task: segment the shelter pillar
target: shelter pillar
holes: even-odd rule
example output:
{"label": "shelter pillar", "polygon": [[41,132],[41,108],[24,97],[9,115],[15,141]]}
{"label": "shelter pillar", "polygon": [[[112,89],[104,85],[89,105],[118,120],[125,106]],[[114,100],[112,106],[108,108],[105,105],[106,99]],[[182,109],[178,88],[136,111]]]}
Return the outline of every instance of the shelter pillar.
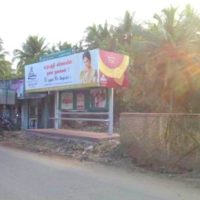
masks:
{"label": "shelter pillar", "polygon": [[113,133],[113,117],[114,111],[113,113],[114,101],[114,90],[113,88],[109,88],[108,91],[108,93],[109,97],[108,95],[109,99],[109,127],[108,131],[110,135]]}
{"label": "shelter pillar", "polygon": [[21,107],[21,127],[22,131],[23,129],[27,129],[28,127],[28,100],[24,99]]}
{"label": "shelter pillar", "polygon": [[59,91],[56,91],[55,94],[54,109],[54,118],[55,116],[54,125],[55,130],[56,129],[61,128],[59,127],[60,123],[60,119],[59,115],[60,117],[59,110]]}

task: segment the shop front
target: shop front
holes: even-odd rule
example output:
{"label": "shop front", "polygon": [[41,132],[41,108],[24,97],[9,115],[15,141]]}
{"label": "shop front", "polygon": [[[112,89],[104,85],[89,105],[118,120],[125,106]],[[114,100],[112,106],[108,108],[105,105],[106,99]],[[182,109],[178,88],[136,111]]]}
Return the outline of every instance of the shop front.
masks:
{"label": "shop front", "polygon": [[[25,66],[25,93],[34,97],[33,99],[29,98],[27,102],[28,116],[28,128],[67,128],[70,122],[102,122],[108,125],[109,134],[113,132],[113,89],[117,87],[127,87],[128,83],[127,76],[127,69],[129,61],[128,56],[123,55],[98,49],[96,49],[67,56],[55,58],[53,59]],[[37,97],[38,93],[46,95],[42,97]]]}
{"label": "shop front", "polygon": [[0,117],[1,119],[0,126],[2,125],[2,121],[7,120],[5,121],[9,121],[10,125],[10,128],[11,126],[13,130],[20,129],[21,125],[21,117],[20,119],[21,113],[21,99],[24,87],[24,80],[22,79],[12,79],[10,80],[0,80]]}

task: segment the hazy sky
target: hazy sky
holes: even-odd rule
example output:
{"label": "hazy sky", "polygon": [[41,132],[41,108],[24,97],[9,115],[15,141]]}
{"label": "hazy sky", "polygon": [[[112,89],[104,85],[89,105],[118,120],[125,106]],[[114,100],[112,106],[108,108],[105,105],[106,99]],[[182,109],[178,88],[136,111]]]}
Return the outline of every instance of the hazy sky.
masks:
{"label": "hazy sky", "polygon": [[150,20],[155,12],[159,13],[162,9],[172,5],[182,8],[189,2],[196,10],[200,11],[200,2],[197,0],[98,0],[43,0],[0,0],[1,9],[0,14],[0,27],[1,25],[0,37],[4,43],[4,49],[12,53],[15,48],[21,49],[22,44],[29,35],[38,35],[41,37],[45,37],[47,42],[51,44],[54,44],[60,41],[67,41],[74,44],[81,40],[83,38],[85,28],[94,24],[103,24],[106,19],[109,24],[117,24],[123,17],[126,10],[130,11],[131,13],[135,12],[135,19],[140,20]]}

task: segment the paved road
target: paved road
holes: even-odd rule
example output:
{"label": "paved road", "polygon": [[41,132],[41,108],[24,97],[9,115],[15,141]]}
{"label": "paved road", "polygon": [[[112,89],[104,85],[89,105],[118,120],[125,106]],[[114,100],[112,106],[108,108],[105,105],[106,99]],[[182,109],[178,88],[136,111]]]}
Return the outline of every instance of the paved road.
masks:
{"label": "paved road", "polygon": [[200,199],[200,191],[196,188],[192,188],[187,185],[177,182],[134,172],[126,172],[122,170],[109,167],[100,166],[69,161],[65,161],[58,158],[41,156],[34,154],[0,147],[0,200],[172,200],[196,200]]}

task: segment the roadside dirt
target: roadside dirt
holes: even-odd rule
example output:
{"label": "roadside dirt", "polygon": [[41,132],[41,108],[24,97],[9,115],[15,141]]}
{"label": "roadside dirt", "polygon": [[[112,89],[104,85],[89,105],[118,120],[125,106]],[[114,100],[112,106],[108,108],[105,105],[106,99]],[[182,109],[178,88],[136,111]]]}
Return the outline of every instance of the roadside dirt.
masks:
{"label": "roadside dirt", "polygon": [[81,161],[92,161],[109,164],[121,159],[127,157],[121,148],[119,140],[115,139],[98,143],[97,142],[85,141],[80,139],[64,138],[54,138],[43,136],[39,136],[37,135],[24,133],[22,130],[18,132],[5,132],[0,135],[0,144],[5,146],[23,149],[27,151],[36,152],[43,154],[53,154],[66,157],[71,158],[77,159]]}
{"label": "roadside dirt", "polygon": [[16,132],[6,132],[0,133],[0,145],[8,147],[15,148],[31,152],[47,155],[53,155],[58,156],[64,158],[70,158],[75,160],[84,161],[94,162],[122,168],[128,171],[135,171],[143,173],[154,174],[165,177],[171,179],[176,179],[180,181],[185,181],[190,184],[192,184],[196,187],[200,188],[200,171],[194,171],[174,170],[168,171],[162,168],[152,169],[151,166],[138,166],[137,162],[129,157],[126,153],[121,145],[119,140],[115,139],[98,143],[94,142],[84,141],[80,139],[60,138],[47,138],[47,137],[30,134],[28,134],[22,131]]}

